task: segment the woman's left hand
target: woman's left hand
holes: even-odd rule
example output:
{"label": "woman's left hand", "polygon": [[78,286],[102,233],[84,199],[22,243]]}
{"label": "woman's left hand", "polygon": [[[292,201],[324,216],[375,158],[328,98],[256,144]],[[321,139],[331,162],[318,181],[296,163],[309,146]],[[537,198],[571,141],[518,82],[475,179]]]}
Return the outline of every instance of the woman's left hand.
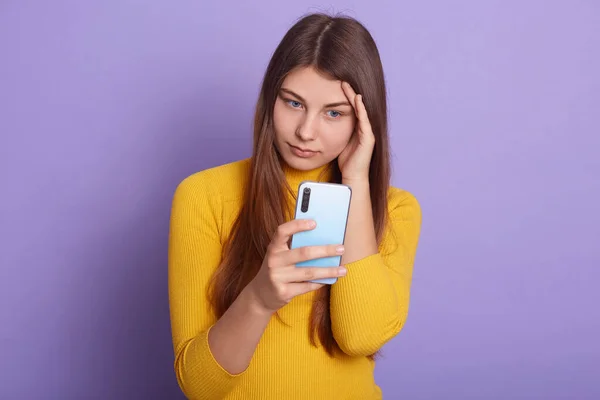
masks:
{"label": "woman's left hand", "polygon": [[342,82],[342,88],[354,110],[357,118],[356,128],[348,144],[338,158],[338,164],[342,175],[342,179],[346,181],[357,181],[364,180],[368,181],[369,177],[369,169],[375,142],[375,139],[361,95],[357,95],[353,89],[347,82]]}

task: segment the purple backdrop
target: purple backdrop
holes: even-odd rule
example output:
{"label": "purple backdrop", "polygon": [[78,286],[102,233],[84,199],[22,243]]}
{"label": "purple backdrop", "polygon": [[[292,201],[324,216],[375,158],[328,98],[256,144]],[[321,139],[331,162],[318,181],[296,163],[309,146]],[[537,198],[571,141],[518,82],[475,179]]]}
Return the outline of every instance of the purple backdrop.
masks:
{"label": "purple backdrop", "polygon": [[600,318],[599,314],[600,222],[598,207],[600,159],[600,7],[596,1],[475,1],[432,2],[360,1],[334,2],[318,8],[311,2],[118,1],[86,2],[1,1],[0,10],[0,165],[2,196],[0,200],[0,399],[105,399],[180,398],[173,371],[167,292],[167,238],[171,196],[177,183],[192,172],[250,155],[252,109],[268,58],[287,28],[304,12],[317,10],[344,11],[361,19],[371,30],[380,47],[389,86],[395,184],[413,192],[422,203],[424,222],[415,271],[409,320],[403,332],[388,345],[375,373],[387,399],[591,399],[600,397]]}

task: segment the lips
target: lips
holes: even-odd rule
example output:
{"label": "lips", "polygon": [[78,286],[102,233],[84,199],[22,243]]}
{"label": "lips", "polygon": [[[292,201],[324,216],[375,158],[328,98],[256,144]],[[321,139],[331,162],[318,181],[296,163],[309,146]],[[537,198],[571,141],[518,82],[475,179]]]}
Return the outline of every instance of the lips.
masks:
{"label": "lips", "polygon": [[317,154],[319,152],[311,150],[302,148],[289,144],[292,153],[298,157],[303,158],[309,158]]}
{"label": "lips", "polygon": [[303,152],[307,152],[316,153],[316,151],[308,149],[301,148],[296,146],[291,145],[291,147],[292,147]]}

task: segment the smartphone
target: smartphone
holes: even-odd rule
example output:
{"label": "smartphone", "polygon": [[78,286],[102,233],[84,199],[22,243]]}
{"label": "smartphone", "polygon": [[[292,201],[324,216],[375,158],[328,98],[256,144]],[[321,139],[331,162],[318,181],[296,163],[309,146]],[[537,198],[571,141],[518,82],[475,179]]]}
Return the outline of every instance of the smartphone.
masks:
{"label": "smartphone", "polygon": [[[316,228],[308,231],[298,232],[292,236],[290,247],[292,249],[306,246],[325,245],[336,245],[344,243],[351,198],[351,187],[342,184],[304,181],[299,185],[295,211],[295,219],[311,219],[316,221]],[[298,267],[335,267],[340,265],[341,256],[334,256],[310,260],[295,265]],[[326,278],[312,281],[317,283],[334,284],[338,278]]]}

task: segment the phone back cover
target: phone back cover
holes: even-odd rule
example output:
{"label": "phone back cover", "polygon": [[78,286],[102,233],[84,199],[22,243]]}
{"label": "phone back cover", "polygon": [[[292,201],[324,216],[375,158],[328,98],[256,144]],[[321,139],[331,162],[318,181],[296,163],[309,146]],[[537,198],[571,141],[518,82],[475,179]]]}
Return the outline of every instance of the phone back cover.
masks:
{"label": "phone back cover", "polygon": [[[305,181],[300,184],[298,191],[298,198],[295,213],[295,219],[312,219],[316,221],[317,225],[315,229],[294,234],[291,243],[291,249],[307,246],[340,244],[344,243],[345,234],[351,197],[351,189],[346,185]],[[334,267],[340,265],[341,256],[332,256],[298,263],[296,267]],[[303,191],[305,187],[310,187],[311,193],[307,212],[301,210]],[[314,280],[319,283],[332,284],[336,282],[337,278]]]}

